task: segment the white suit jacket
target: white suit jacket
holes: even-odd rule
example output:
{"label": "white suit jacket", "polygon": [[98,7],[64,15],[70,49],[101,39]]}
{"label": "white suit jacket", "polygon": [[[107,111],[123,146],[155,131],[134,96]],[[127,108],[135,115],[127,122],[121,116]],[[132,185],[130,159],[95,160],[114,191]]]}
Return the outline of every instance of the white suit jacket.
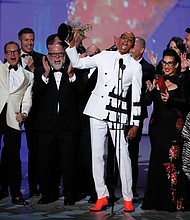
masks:
{"label": "white suit jacket", "polygon": [[[98,76],[96,85],[91,95],[85,108],[84,113],[92,117],[102,120],[112,121],[112,122],[117,120],[117,112],[116,108],[121,106],[122,112],[119,117],[119,123],[128,123],[127,118],[127,110],[126,95],[129,87],[132,83],[132,96],[131,119],[130,124],[139,126],[139,118],[141,110],[140,101],[142,81],[142,68],[140,64],[136,61],[128,54],[122,55],[117,51],[104,51],[92,57],[79,58],[75,47],[73,48],[67,48],[66,51],[72,63],[73,67],[81,69],[88,68],[98,67]],[[122,75],[121,68],[119,71],[119,61],[122,57],[125,68]],[[118,101],[115,94],[119,94],[120,97]]]}
{"label": "white suit jacket", "polygon": [[7,110],[6,117],[7,125],[12,128],[19,130],[20,130],[20,128],[19,124],[16,119],[16,113],[20,112],[24,112],[27,114],[29,113],[32,103],[32,94],[33,76],[34,78],[33,73],[26,70],[23,67],[19,66],[20,69],[21,67],[24,75],[23,80],[18,87],[15,92],[11,93],[10,92],[10,86],[9,84],[10,80],[10,76],[9,71],[7,67],[7,64],[3,64],[0,60],[0,113],[2,112],[3,108],[7,102]]}

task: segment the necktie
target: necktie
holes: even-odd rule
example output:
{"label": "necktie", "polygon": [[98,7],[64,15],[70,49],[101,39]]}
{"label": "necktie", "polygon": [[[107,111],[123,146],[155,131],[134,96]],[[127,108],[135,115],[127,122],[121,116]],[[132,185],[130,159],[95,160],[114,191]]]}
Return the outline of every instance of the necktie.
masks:
{"label": "necktie", "polygon": [[9,65],[9,70],[14,69],[16,72],[18,70],[18,66],[16,64],[15,66]]}

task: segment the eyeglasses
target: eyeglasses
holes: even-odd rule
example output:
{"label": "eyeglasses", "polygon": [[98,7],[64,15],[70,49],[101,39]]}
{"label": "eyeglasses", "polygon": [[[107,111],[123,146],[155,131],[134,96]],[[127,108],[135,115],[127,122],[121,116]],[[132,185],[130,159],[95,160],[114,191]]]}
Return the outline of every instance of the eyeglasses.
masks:
{"label": "eyeglasses", "polygon": [[134,43],[134,41],[135,39],[131,37],[129,37],[124,34],[123,33],[120,37],[122,40],[126,40],[130,42],[130,43]]}
{"label": "eyeglasses", "polygon": [[164,66],[168,65],[170,67],[174,66],[175,64],[176,63],[172,61],[166,62],[167,61],[162,61],[162,65]]}
{"label": "eyeglasses", "polygon": [[66,54],[64,52],[60,52],[58,53],[47,53],[52,57],[58,57],[56,56],[61,57],[62,57]]}
{"label": "eyeglasses", "polygon": [[12,51],[13,50],[9,50],[5,52],[7,53],[5,54],[9,55],[14,54],[15,55],[19,54],[20,50],[16,50]]}

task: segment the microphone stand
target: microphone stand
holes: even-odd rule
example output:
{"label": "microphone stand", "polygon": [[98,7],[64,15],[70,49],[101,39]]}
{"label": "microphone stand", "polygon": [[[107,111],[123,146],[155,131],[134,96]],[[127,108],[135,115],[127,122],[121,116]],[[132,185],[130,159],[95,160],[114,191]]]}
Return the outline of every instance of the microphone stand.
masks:
{"label": "microphone stand", "polygon": [[[118,170],[120,173],[120,146],[121,130],[122,126],[121,125],[121,117],[122,101],[122,97],[123,89],[122,91],[123,81],[123,72],[126,67],[123,63],[123,60],[123,59],[118,60],[122,62],[119,62],[118,79],[117,88],[116,99],[117,97],[116,107],[117,111],[116,112],[115,135],[115,148],[113,160],[113,186],[112,184],[113,190],[113,197],[114,199],[115,183],[115,173],[116,173],[115,169],[115,165],[117,161],[115,161],[117,158],[116,153],[117,155],[116,149],[117,145],[118,131],[119,133],[119,143],[118,147],[119,152],[118,159]],[[112,203],[111,213],[113,216],[114,212],[114,200],[113,198]],[[119,94],[121,90],[121,94],[119,96]],[[119,101],[119,97],[121,96],[121,98]],[[120,100],[120,104],[119,102]],[[118,126],[119,124],[119,128]]]}

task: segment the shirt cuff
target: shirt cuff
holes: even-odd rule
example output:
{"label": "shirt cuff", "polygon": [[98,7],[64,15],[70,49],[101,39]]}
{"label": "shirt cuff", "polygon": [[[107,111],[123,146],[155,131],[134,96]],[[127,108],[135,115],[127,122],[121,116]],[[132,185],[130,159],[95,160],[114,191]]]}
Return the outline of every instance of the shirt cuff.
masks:
{"label": "shirt cuff", "polygon": [[70,82],[74,82],[76,79],[76,75],[75,74],[70,78],[69,79]]}
{"label": "shirt cuff", "polygon": [[47,85],[49,81],[49,78],[47,78],[42,75],[42,79]]}

